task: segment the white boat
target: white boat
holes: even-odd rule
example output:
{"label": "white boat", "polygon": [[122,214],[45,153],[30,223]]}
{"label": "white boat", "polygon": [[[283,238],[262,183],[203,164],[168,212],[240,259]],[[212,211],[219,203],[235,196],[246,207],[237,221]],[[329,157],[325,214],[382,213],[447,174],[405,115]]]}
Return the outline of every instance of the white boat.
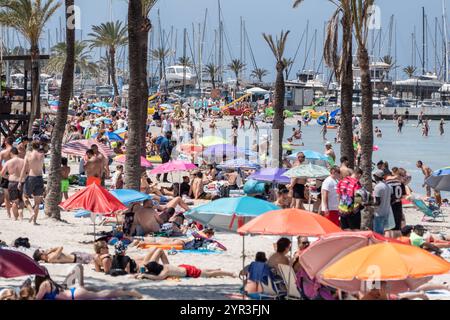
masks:
{"label": "white boat", "polygon": [[161,89],[165,88],[167,83],[168,89],[179,88],[184,86],[193,87],[197,84],[197,76],[190,67],[186,67],[179,65],[172,66],[166,67],[165,78],[161,79],[160,83]]}

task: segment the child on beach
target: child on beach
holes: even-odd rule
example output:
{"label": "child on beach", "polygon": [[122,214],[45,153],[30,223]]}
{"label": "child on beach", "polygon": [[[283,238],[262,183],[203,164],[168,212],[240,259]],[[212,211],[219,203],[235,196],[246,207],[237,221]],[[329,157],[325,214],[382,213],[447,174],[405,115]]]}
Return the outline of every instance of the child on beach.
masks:
{"label": "child on beach", "polygon": [[69,196],[68,195],[69,187],[70,185],[69,180],[70,168],[68,165],[68,159],[64,157],[61,160],[61,191],[65,199],[67,200]]}

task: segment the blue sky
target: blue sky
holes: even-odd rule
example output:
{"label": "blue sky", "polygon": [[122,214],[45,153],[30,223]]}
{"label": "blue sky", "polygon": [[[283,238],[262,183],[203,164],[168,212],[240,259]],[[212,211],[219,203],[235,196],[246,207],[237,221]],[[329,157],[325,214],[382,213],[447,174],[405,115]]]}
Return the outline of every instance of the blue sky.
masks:
{"label": "blue sky", "polygon": [[[258,67],[267,68],[271,73],[268,78],[274,78],[274,59],[262,37],[262,32],[277,34],[283,29],[291,31],[286,52],[286,57],[293,57],[308,19],[310,22],[309,43],[317,29],[317,42],[316,69],[320,62],[322,50],[324,24],[334,10],[334,6],[327,0],[306,0],[298,9],[292,9],[292,0],[221,0],[226,31],[230,42],[230,50],[234,58],[240,58],[240,17],[242,16],[245,21],[249,38]],[[433,40],[435,31],[435,16],[442,20],[442,0],[380,0],[376,2],[381,9],[382,25],[383,29],[382,56],[387,53],[388,45],[388,31],[390,17],[394,13],[397,26],[397,64],[402,66],[411,64],[411,35],[416,25],[418,46],[421,53],[422,25],[422,6],[424,6],[429,19],[429,69],[434,70]],[[208,8],[205,56],[205,62],[211,54],[214,40],[214,30],[218,25],[218,19],[217,0],[160,0],[151,15],[153,25],[158,26],[157,10],[160,10],[162,28],[169,32],[173,25],[174,30],[178,30],[178,56],[182,54],[182,28],[187,28],[192,43],[192,22],[198,32],[198,23],[203,24],[205,9]],[[110,13],[108,9],[110,0],[76,0],[77,5],[81,8],[81,19],[83,39],[87,38],[91,25],[104,22],[109,20]],[[127,12],[127,0],[112,0],[114,19],[126,20]],[[295,61],[292,74],[303,67],[305,59],[305,39]],[[59,16],[63,15],[61,9],[61,14],[53,18],[48,27],[51,32],[51,38],[55,39],[55,30],[59,25]],[[313,47],[311,47],[310,56],[306,65],[306,69],[311,69],[313,61]],[[253,64],[247,49],[247,60],[248,70],[253,69]],[[47,36],[45,35],[42,42],[43,47],[47,47]],[[225,58],[230,59],[227,48]],[[394,42],[391,55],[394,55]],[[398,76],[404,76],[400,70]],[[155,27],[156,35],[160,32]],[[417,56],[417,64],[421,64]],[[80,31],[77,35],[82,36]]]}

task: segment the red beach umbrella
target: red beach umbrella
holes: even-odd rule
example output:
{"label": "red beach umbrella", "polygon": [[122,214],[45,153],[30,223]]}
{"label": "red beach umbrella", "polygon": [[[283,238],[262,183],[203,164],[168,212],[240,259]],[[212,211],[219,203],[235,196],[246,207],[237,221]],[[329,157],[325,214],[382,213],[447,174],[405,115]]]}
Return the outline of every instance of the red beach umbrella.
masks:
{"label": "red beach umbrella", "polygon": [[0,278],[12,278],[30,275],[36,275],[45,276],[46,272],[44,268],[42,267],[35,261],[25,254],[20,252],[6,249],[0,249]]}

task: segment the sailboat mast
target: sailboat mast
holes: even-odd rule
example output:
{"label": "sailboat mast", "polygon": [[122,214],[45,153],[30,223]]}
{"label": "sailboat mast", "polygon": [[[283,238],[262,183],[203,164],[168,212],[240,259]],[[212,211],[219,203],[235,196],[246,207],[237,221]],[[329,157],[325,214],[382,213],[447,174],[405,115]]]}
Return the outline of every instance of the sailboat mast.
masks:
{"label": "sailboat mast", "polygon": [[422,7],[422,30],[423,34],[422,41],[422,73],[424,76],[425,72],[425,68],[426,52],[426,32],[425,13],[425,9],[426,8]]}
{"label": "sailboat mast", "polygon": [[446,4],[445,0],[442,1],[443,11],[444,33],[444,38],[445,56],[445,60],[444,64],[445,72],[445,82],[447,82],[449,81],[448,72],[448,63],[449,59],[448,46],[448,40],[447,25],[447,21]]}

